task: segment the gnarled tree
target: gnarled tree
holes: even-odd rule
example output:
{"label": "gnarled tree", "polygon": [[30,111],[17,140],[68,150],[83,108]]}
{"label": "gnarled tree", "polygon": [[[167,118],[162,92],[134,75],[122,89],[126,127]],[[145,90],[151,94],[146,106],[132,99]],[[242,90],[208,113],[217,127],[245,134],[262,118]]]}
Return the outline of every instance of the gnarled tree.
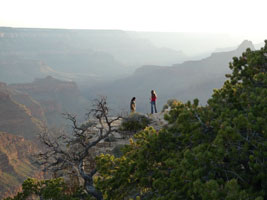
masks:
{"label": "gnarled tree", "polygon": [[105,96],[95,100],[93,107],[88,113],[88,117],[86,122],[81,124],[77,122],[76,116],[69,114],[65,114],[66,118],[72,122],[72,134],[67,134],[63,132],[56,134],[45,129],[40,136],[41,141],[45,146],[45,151],[39,154],[38,157],[39,163],[44,167],[43,169],[53,173],[66,175],[67,173],[74,174],[80,181],[78,182],[83,182],[83,187],[86,192],[99,200],[103,199],[102,193],[96,189],[93,183],[93,177],[97,171],[94,164],[95,148],[99,144],[113,133],[117,131],[117,127],[113,124],[121,118],[120,116],[113,118],[109,116],[109,110]]}

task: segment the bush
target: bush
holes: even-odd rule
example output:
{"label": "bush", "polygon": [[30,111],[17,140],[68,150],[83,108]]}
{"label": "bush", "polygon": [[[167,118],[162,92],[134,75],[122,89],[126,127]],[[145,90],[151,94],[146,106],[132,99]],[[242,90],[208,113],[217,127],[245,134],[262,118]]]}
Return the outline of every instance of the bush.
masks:
{"label": "bush", "polygon": [[169,99],[165,105],[163,107],[162,112],[165,112],[163,111],[169,110],[177,105],[183,103],[175,99]]}
{"label": "bush", "polygon": [[119,144],[117,145],[113,148],[111,153],[116,157],[121,157],[123,155],[123,151],[121,150],[126,146],[122,144]]}
{"label": "bush", "polygon": [[144,115],[138,113],[134,113],[128,116],[128,117],[123,119],[120,129],[123,131],[135,132],[139,131],[143,129],[149,125],[151,121],[149,118]]}
{"label": "bush", "polygon": [[20,192],[15,196],[13,198],[9,197],[4,200],[24,200],[33,199],[54,200],[77,200],[81,199],[88,200],[93,200],[93,198],[88,195],[84,193],[83,189],[79,187],[76,188],[71,190],[66,184],[62,178],[51,179],[45,180],[39,180],[31,178],[27,178],[22,185],[22,192]]}

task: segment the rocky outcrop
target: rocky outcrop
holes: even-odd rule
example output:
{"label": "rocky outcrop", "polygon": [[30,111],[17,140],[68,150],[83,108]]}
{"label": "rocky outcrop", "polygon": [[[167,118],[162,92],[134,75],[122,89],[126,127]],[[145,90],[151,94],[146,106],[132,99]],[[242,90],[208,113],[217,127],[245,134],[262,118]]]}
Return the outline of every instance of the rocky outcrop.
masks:
{"label": "rocky outcrop", "polygon": [[38,167],[33,164],[33,154],[37,153],[37,147],[32,142],[27,140],[22,137],[11,134],[0,132],[0,200],[8,196],[13,195],[20,190],[21,184],[26,178],[31,177],[42,178],[43,175],[38,168]]}

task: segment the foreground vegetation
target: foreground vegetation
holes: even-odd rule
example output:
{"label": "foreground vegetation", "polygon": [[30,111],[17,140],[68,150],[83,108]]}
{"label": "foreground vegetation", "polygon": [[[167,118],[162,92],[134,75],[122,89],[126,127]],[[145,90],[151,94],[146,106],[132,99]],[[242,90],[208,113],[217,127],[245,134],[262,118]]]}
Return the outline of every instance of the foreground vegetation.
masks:
{"label": "foreground vegetation", "polygon": [[[149,127],[134,135],[134,139],[130,140],[130,145],[125,146],[121,157],[116,158],[112,155],[101,155],[96,158],[98,175],[94,177],[95,187],[102,192],[104,199],[144,199],[177,200],[181,199],[228,200],[244,199],[249,200],[262,200],[267,199],[267,109],[267,40],[262,50],[254,51],[248,50],[239,58],[235,57],[230,65],[233,74],[227,75],[228,79],[221,89],[215,90],[206,107],[199,106],[198,101],[183,103],[172,100],[170,112],[164,117],[169,123],[168,128],[164,128],[158,132]],[[62,189],[62,193],[70,199],[75,199],[74,194],[69,194]],[[23,190],[15,199],[26,199],[18,197],[27,191],[29,195],[35,190]],[[43,195],[42,199],[59,199],[55,196],[47,198]],[[76,198],[85,199],[87,195]]]}

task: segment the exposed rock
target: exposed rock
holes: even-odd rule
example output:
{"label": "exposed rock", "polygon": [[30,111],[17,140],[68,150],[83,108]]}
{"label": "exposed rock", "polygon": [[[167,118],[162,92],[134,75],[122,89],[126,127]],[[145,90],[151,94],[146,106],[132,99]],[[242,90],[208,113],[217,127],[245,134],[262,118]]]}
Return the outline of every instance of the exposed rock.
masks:
{"label": "exposed rock", "polygon": [[34,166],[33,162],[32,155],[37,152],[37,147],[31,142],[27,140],[22,137],[11,134],[0,132],[0,199],[12,195],[16,194],[21,188],[21,184],[26,178],[31,177],[42,178],[43,174],[39,171],[38,167]]}
{"label": "exposed rock", "polygon": [[168,124],[168,122],[164,119],[164,115],[168,112],[166,111],[164,112],[156,113],[152,114],[148,114],[148,116],[151,120],[151,122],[150,127],[151,125],[154,129],[158,131]]}

